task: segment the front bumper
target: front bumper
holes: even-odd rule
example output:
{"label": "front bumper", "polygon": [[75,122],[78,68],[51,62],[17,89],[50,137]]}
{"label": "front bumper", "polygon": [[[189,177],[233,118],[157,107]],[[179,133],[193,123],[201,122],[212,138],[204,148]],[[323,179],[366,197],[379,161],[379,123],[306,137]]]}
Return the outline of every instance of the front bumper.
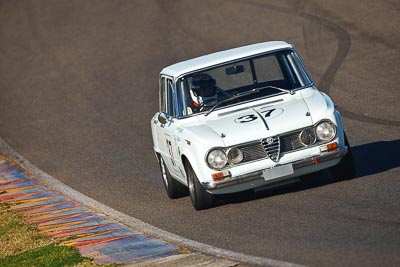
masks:
{"label": "front bumper", "polygon": [[[260,171],[253,172],[246,174],[229,178],[221,181],[204,183],[201,185],[207,190],[212,190],[224,188],[235,185],[247,183],[256,180],[264,180],[263,174],[263,170],[258,170]],[[293,167],[294,171],[305,168],[313,165],[317,165],[325,162],[339,159],[345,156],[348,150],[347,147],[344,147],[332,152],[326,152],[319,155],[300,160],[292,162]],[[319,171],[321,169],[316,167],[314,171]],[[308,171],[308,173],[314,172],[312,171]]]}

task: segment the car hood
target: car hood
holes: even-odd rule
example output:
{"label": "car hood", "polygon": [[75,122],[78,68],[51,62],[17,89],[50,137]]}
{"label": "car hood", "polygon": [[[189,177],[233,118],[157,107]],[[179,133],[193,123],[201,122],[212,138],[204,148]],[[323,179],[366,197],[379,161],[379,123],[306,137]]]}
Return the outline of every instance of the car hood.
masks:
{"label": "car hood", "polygon": [[261,139],[271,136],[273,136],[304,127],[309,126],[313,124],[307,105],[299,93],[287,100],[281,99],[263,104],[247,108],[239,108],[235,110],[227,111],[223,110],[210,116],[202,116],[202,126],[208,128],[216,134],[223,137],[223,142],[225,146],[229,146]]}

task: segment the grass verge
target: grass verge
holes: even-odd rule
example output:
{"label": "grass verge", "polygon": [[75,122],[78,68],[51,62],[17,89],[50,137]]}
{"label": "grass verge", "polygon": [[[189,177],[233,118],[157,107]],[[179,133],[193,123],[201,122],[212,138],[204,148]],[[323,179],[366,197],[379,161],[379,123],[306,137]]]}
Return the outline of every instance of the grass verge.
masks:
{"label": "grass verge", "polygon": [[95,264],[88,258],[81,256],[75,247],[60,246],[53,240],[45,234],[40,232],[34,227],[23,222],[23,217],[10,210],[4,205],[0,205],[0,266],[44,266],[48,267],[71,266],[105,266]]}

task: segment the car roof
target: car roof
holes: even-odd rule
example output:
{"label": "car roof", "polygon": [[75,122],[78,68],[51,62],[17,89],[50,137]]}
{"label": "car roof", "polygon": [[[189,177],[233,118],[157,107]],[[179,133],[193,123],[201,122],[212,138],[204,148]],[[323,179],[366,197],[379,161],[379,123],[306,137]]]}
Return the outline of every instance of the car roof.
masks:
{"label": "car roof", "polygon": [[255,55],[286,48],[292,48],[293,46],[283,41],[269,41],[245,46],[222,51],[187,60],[166,67],[162,70],[160,74],[176,77],[180,76],[180,75],[209,67],[238,59],[243,58],[249,57]]}

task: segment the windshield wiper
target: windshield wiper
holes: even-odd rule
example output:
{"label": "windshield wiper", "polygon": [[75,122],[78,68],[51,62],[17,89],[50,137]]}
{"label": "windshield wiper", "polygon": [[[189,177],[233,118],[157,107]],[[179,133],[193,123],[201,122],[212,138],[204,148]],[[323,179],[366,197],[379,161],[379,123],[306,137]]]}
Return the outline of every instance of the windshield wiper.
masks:
{"label": "windshield wiper", "polygon": [[296,94],[294,93],[296,92],[292,89],[286,89],[278,87],[272,86],[266,86],[268,87],[264,87],[259,89],[260,91],[266,89],[274,89],[284,92],[290,93],[292,95]]}
{"label": "windshield wiper", "polygon": [[236,99],[239,98],[261,92],[262,91],[266,89],[275,89],[284,92],[289,93],[292,95],[296,94],[295,93],[295,91],[293,90],[281,88],[273,86],[268,86],[260,88],[255,88],[251,90],[244,92],[235,94],[229,98],[217,103],[209,110],[205,113],[205,116],[207,116],[218,107],[222,105],[222,104]]}

